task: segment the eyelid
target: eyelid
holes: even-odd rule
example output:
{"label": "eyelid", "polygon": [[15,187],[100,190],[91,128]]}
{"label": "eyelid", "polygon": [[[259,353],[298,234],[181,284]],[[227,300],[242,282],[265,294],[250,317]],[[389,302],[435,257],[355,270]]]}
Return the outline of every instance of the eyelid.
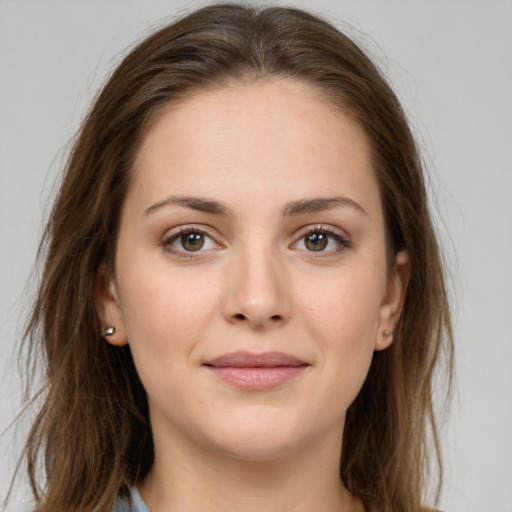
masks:
{"label": "eyelid", "polygon": [[185,225],[181,225],[166,231],[162,237],[160,244],[166,252],[181,257],[193,258],[199,256],[199,254],[209,251],[210,249],[191,251],[182,250],[172,247],[171,244],[180,238],[183,234],[192,233],[198,233],[207,237],[213,241],[216,249],[225,247],[218,240],[216,236],[211,233],[211,229],[204,225],[190,224]]}
{"label": "eyelid", "polygon": [[326,234],[335,240],[338,245],[338,248],[334,250],[324,251],[307,251],[309,256],[318,257],[331,255],[334,253],[338,253],[351,247],[351,243],[349,235],[343,230],[335,226],[322,224],[317,224],[315,225],[308,225],[298,230],[295,235],[295,242],[291,243],[291,247],[296,249],[295,246],[307,236],[314,233]]}
{"label": "eyelid", "polygon": [[[294,242],[289,246],[293,249],[307,252],[310,257],[324,257],[339,253],[351,247],[351,243],[349,235],[339,227],[323,224],[315,224],[306,226],[297,230],[294,236]],[[199,233],[212,240],[215,245],[214,249],[218,249],[225,248],[225,245],[218,241],[219,237],[212,233],[213,228],[200,224],[188,224],[177,226],[166,231],[161,239],[160,244],[166,252],[181,257],[193,258],[198,256],[202,253],[209,252],[213,248],[195,251],[180,250],[171,246],[181,235],[189,233]],[[314,233],[325,234],[335,241],[337,248],[333,249],[315,252],[297,248],[297,245],[307,236]]]}

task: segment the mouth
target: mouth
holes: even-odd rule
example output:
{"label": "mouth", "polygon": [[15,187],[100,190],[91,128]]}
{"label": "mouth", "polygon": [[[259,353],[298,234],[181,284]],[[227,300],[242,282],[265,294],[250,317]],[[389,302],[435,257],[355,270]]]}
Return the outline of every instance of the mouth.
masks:
{"label": "mouth", "polygon": [[229,384],[241,389],[255,391],[275,388],[297,377],[310,365],[294,356],[278,352],[269,352],[258,354],[245,351],[239,351],[225,354],[202,364],[217,377]]}

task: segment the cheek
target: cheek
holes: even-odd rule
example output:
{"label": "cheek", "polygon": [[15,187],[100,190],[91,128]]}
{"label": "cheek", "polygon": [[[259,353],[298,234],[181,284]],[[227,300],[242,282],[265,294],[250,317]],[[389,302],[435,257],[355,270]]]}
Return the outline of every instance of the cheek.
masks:
{"label": "cheek", "polygon": [[306,313],[308,321],[313,328],[330,339],[337,339],[356,342],[361,342],[368,338],[372,341],[378,325],[383,286],[380,274],[371,271],[359,272],[355,269],[351,268],[334,275],[330,275],[315,287],[307,286],[307,293],[302,295],[301,302],[302,308]]}
{"label": "cheek", "polygon": [[348,390],[348,395],[354,394],[353,398],[364,380],[370,365],[378,332],[381,300],[382,278],[380,274],[372,271],[359,272],[354,267],[351,270],[326,279],[322,286],[315,288],[302,298],[301,305],[307,330],[316,341],[322,356],[321,363],[330,376],[329,382],[336,388]]}
{"label": "cheek", "polygon": [[140,373],[152,372],[159,368],[166,372],[177,369],[178,355],[188,357],[203,336],[211,319],[217,313],[218,303],[218,287],[212,278],[206,280],[197,275],[197,270],[190,272],[184,271],[176,272],[167,265],[156,264],[138,268],[136,272],[128,268],[124,272],[123,287],[120,291],[127,335],[133,356]]}

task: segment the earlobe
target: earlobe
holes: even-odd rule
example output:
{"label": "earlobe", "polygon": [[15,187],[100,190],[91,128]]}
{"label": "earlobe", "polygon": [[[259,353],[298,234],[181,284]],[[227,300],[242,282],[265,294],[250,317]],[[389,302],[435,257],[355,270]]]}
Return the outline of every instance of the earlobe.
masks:
{"label": "earlobe", "polygon": [[100,321],[101,331],[99,334],[109,343],[116,346],[122,346],[128,343],[121,309],[115,282],[114,278],[110,276],[106,269],[106,265],[102,264],[98,270],[96,282],[95,299],[97,313]]}
{"label": "earlobe", "polygon": [[408,252],[404,250],[397,253],[394,266],[388,277],[385,293],[380,308],[380,321],[375,346],[375,350],[383,350],[387,348],[392,344],[394,331],[402,312],[404,302],[410,275],[410,258]]}

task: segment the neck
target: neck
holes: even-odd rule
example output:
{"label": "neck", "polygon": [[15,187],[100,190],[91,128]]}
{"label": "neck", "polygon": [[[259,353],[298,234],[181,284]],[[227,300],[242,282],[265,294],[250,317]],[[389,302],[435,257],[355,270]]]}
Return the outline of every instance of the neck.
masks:
{"label": "neck", "polygon": [[365,512],[361,502],[349,493],[339,478],[339,455],[341,451],[341,435],[335,446],[322,440],[292,454],[269,460],[245,460],[196,446],[188,446],[186,441],[172,447],[155,446],[155,462],[149,475],[139,487],[142,497],[152,512],[188,512],[200,510],[206,512],[234,511],[239,512],[312,512]]}

